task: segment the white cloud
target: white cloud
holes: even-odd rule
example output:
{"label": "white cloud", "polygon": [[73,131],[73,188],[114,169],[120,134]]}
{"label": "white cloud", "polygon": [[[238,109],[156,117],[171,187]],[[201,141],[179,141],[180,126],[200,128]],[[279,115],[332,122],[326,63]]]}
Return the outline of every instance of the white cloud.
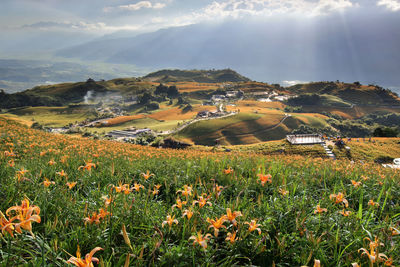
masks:
{"label": "white cloud", "polygon": [[304,14],[314,16],[327,14],[331,12],[343,10],[351,7],[358,6],[350,0],[320,0],[316,1],[304,0],[288,0],[284,1],[276,0],[228,0],[223,2],[214,2],[203,9],[203,14],[201,15],[205,17],[216,18],[231,17],[236,18],[248,15],[257,15],[262,16],[285,13],[286,14]]}
{"label": "white cloud", "polygon": [[149,1],[141,1],[135,4],[123,5],[121,5],[117,7],[107,7],[103,8],[103,11],[106,12],[110,12],[116,9],[132,11],[138,11],[138,10],[146,8],[147,9],[161,9],[165,7],[167,5],[164,3],[153,3]]}
{"label": "white cloud", "polygon": [[309,82],[297,80],[290,81],[286,80],[284,81],[282,81],[282,85],[287,86],[293,86],[297,84],[304,84]]}
{"label": "white cloud", "polygon": [[377,6],[383,6],[392,11],[400,11],[400,1],[398,0],[380,0],[377,2]]}
{"label": "white cloud", "polygon": [[46,21],[42,21],[28,25],[24,25],[20,28],[29,28],[41,30],[45,31],[54,30],[63,30],[67,31],[70,30],[74,31],[77,30],[81,31],[102,32],[111,32],[119,30],[138,30],[142,25],[133,25],[111,26],[106,24],[102,22],[91,23],[82,21],[76,22],[72,22],[66,21],[62,22]]}

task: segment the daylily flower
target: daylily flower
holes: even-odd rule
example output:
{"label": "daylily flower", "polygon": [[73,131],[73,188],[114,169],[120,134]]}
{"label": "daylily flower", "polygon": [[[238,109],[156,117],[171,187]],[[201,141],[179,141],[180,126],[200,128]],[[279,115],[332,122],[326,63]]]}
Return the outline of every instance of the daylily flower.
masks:
{"label": "daylily flower", "polygon": [[44,178],[46,179],[43,181],[43,183],[46,188],[50,186],[52,183],[54,186],[55,182],[54,181],[50,181],[48,178]]}
{"label": "daylily flower", "polygon": [[172,218],[169,214],[166,219],[167,220],[162,222],[162,226],[163,228],[166,223],[167,225],[168,223],[169,227],[171,227],[173,223],[178,224],[178,220],[175,219],[175,214]]}
{"label": "daylily flower", "polygon": [[179,193],[181,193],[183,197],[184,195],[187,199],[188,196],[191,196],[192,192],[191,194],[192,190],[192,187],[187,185],[184,185],[184,189],[182,190],[178,190],[177,193],[181,192]]}
{"label": "daylily flower", "polygon": [[379,203],[375,202],[371,199],[370,201],[369,199],[368,205],[371,206],[375,207],[379,207]]}
{"label": "daylily flower", "polygon": [[290,192],[282,188],[280,188],[278,192],[283,196],[285,196]]}
{"label": "daylily flower", "polygon": [[244,223],[249,225],[249,227],[248,231],[251,232],[257,230],[260,236],[261,232],[261,229],[257,227],[261,225],[259,224],[258,223],[257,225],[256,220],[251,220],[250,224],[249,222],[246,222]]}
{"label": "daylily flower", "polygon": [[231,242],[229,243],[234,244],[237,240],[238,238],[236,237],[237,231],[235,231],[231,233],[229,232],[228,231],[227,236],[225,240],[228,242]]}
{"label": "daylily flower", "polygon": [[158,184],[156,186],[155,184],[153,191],[152,192],[153,196],[156,195],[160,194],[159,193],[159,190],[161,186],[162,185]]}
{"label": "daylily flower", "polygon": [[344,210],[340,211],[339,212],[339,213],[346,217],[348,217],[351,213],[351,211],[347,211]]}
{"label": "daylily flower", "polygon": [[315,211],[314,209],[314,214],[318,214],[316,213],[320,214],[324,212],[327,212],[327,209],[325,208],[320,208],[320,205],[317,205]]}
{"label": "daylily flower", "polygon": [[87,253],[84,260],[83,258],[82,260],[79,245],[76,253],[77,257],[72,257],[66,262],[69,263],[76,265],[74,266],[83,267],[93,267],[93,263],[91,262],[99,262],[99,259],[92,256],[98,251],[100,250],[104,250],[100,247],[97,247],[92,250],[88,255]]}
{"label": "daylily flower", "polygon": [[235,226],[237,225],[236,218],[237,217],[243,216],[241,215],[243,214],[239,211],[236,211],[232,212],[230,208],[227,208],[226,211],[227,215],[226,213],[225,218],[229,221]]}
{"label": "daylily flower", "polygon": [[221,228],[225,228],[226,230],[226,226],[222,224],[226,221],[225,216],[223,216],[214,220],[214,219],[207,218],[207,222],[211,224],[208,228],[214,228],[214,236],[217,237],[219,232],[220,227]]}
{"label": "daylily flower", "polygon": [[352,185],[356,188],[360,186],[361,184],[361,182],[358,182],[354,180],[351,180]]}
{"label": "daylily flower", "polygon": [[94,224],[92,223],[99,224],[100,224],[100,220],[101,218],[99,214],[96,213],[98,212],[93,212],[91,217],[89,214],[89,216],[84,218],[85,224],[89,223],[90,224]]}
{"label": "daylily flower", "polygon": [[14,167],[15,165],[15,163],[13,159],[10,159],[8,162],[9,167]]}
{"label": "daylily flower", "polygon": [[67,182],[66,185],[67,185],[69,189],[71,189],[76,186],[77,182]]}
{"label": "daylily flower", "polygon": [[29,171],[23,168],[22,169],[16,172],[17,178],[17,179],[19,182],[25,180],[29,180],[29,179],[25,177],[25,175],[28,171],[29,173]]}
{"label": "daylily flower", "polygon": [[264,186],[265,184],[265,183],[269,182],[267,183],[272,183],[272,176],[269,174],[263,175],[265,174],[259,174],[257,175],[259,178],[259,182],[261,182],[261,185]]}
{"label": "daylily flower", "polygon": [[2,233],[7,232],[13,237],[14,225],[12,222],[13,221],[7,220],[7,219],[4,214],[0,211],[0,228],[2,231]]}
{"label": "daylily flower", "polygon": [[190,208],[189,209],[185,209],[183,213],[183,216],[182,217],[186,216],[188,219],[189,221],[193,215],[193,213]]}
{"label": "daylily flower", "polygon": [[198,200],[193,201],[193,207],[196,204],[198,204],[200,208],[204,207],[207,203],[210,206],[212,206],[212,203],[208,201],[206,201],[210,198],[205,195],[206,196],[200,196],[199,195]]}
{"label": "daylily flower", "polygon": [[224,174],[230,174],[234,172],[234,170],[230,167],[226,168],[228,169],[224,169],[223,173],[224,171]]}
{"label": "daylily flower", "polygon": [[56,174],[62,177],[67,177],[67,173],[63,170],[59,171],[61,172],[56,172]]}
{"label": "daylily flower", "polygon": [[87,165],[81,166],[77,169],[80,170],[82,170],[80,169],[91,171],[92,168],[96,168],[96,164],[92,163],[91,160],[88,161],[84,163]]}
{"label": "daylily flower", "polygon": [[175,203],[172,207],[172,209],[173,211],[175,207],[176,207],[181,210],[182,210],[183,205],[186,205],[187,203],[187,201],[183,201],[183,203],[179,197],[177,200],[176,198],[176,205]]}
{"label": "daylily flower", "polygon": [[51,160],[47,163],[51,166],[54,165],[57,163],[55,161]]}
{"label": "daylily flower", "polygon": [[320,261],[321,260],[314,259],[314,266],[312,267],[320,267],[321,266]]}
{"label": "daylily flower", "polygon": [[23,233],[22,232],[21,228],[28,231],[33,235],[32,230],[32,222],[36,222],[39,223],[41,222],[40,213],[40,208],[37,206],[33,205],[31,206],[28,199],[26,198],[22,201],[20,206],[13,206],[8,209],[7,208],[6,215],[10,217],[11,212],[17,212],[15,213],[17,214],[8,221],[12,222],[16,220],[20,221],[18,223],[14,223],[15,229],[16,232],[21,233]]}
{"label": "daylily flower", "polygon": [[394,236],[400,235],[400,231],[397,229],[393,227],[390,227],[389,230],[391,231],[391,235]]}
{"label": "daylily flower", "polygon": [[119,193],[123,191],[126,194],[130,192],[129,184],[123,184],[122,186],[122,182],[119,182],[119,186],[113,186],[113,187],[117,193]]}
{"label": "daylily flower", "polygon": [[216,194],[216,198],[218,198],[222,192],[222,190],[225,188],[222,186],[220,186],[217,184],[216,183],[213,189],[213,190],[215,193]]}
{"label": "daylily flower", "polygon": [[110,205],[109,204],[112,202],[112,198],[108,196],[104,195],[106,196],[102,196],[102,200],[103,198],[105,202],[105,205],[106,207]]}
{"label": "daylily flower", "polygon": [[139,192],[141,188],[144,188],[144,186],[140,184],[136,183],[134,183],[133,189],[138,192]]}
{"label": "daylily flower", "polygon": [[5,157],[16,157],[16,155],[13,151],[11,147],[10,150],[11,151],[5,151],[4,153]]}
{"label": "daylily flower", "polygon": [[335,204],[339,204],[341,203],[345,205],[345,207],[348,207],[348,203],[347,199],[344,198],[344,194],[340,192],[337,194],[331,194],[329,198],[330,198],[330,199],[335,201]]}
{"label": "daylily flower", "polygon": [[370,247],[370,251],[364,248],[360,248],[358,252],[362,251],[362,254],[360,255],[367,255],[370,261],[371,265],[372,266],[375,262],[379,261],[388,260],[388,258],[385,254],[381,253],[378,253],[377,249],[379,246],[383,246],[383,243],[379,242],[378,236],[377,238],[376,236],[374,241],[371,241],[368,237],[364,239],[367,240],[370,242],[369,247]]}
{"label": "daylily flower", "polygon": [[111,215],[109,214],[111,213],[106,210],[102,208],[100,208],[99,211],[99,216],[100,218],[104,218],[109,215]]}
{"label": "daylily flower", "polygon": [[193,245],[194,247],[196,243],[198,244],[205,249],[207,248],[207,239],[208,241],[210,236],[211,238],[211,234],[209,234],[209,233],[204,236],[201,234],[201,231],[196,234],[198,235],[192,235],[189,239],[189,240],[193,239]]}
{"label": "daylily flower", "polygon": [[149,171],[148,169],[146,173],[141,173],[141,174],[146,181],[148,179],[152,176],[156,176],[154,174],[149,172]]}

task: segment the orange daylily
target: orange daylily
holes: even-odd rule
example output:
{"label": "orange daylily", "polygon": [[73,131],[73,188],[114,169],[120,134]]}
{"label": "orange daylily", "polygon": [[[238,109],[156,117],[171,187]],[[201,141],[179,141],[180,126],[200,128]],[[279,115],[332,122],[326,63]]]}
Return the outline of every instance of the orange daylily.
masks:
{"label": "orange daylily", "polygon": [[361,182],[358,182],[354,180],[351,180],[352,185],[356,188],[360,186],[361,184]]}
{"label": "orange daylily", "polygon": [[46,188],[50,186],[51,184],[55,184],[55,182],[54,181],[50,181],[48,178],[44,178],[46,179],[43,181],[43,183]]}
{"label": "orange daylily", "polygon": [[200,196],[199,195],[198,200],[193,201],[193,205],[198,204],[200,208],[204,207],[207,203],[210,206],[212,206],[212,203],[208,201],[206,201],[210,198],[208,197],[204,194],[206,196]]}
{"label": "orange daylily", "polygon": [[149,171],[148,169],[146,173],[141,173],[141,174],[145,180],[149,179],[150,177],[155,176],[154,174],[149,172]]}
{"label": "orange daylily", "polygon": [[171,227],[173,223],[178,224],[178,222],[175,218],[175,214],[172,218],[169,214],[166,219],[167,220],[162,222],[162,226],[163,228],[166,223],[167,225],[168,223],[169,227]]}
{"label": "orange daylily", "polygon": [[92,161],[90,160],[84,163],[87,165],[81,166],[77,169],[80,170],[82,170],[80,169],[91,171],[92,168],[96,168],[96,164],[92,163]]}
{"label": "orange daylily", "polygon": [[257,225],[256,220],[251,220],[250,224],[249,222],[246,222],[244,223],[249,225],[249,227],[248,231],[251,232],[257,230],[260,236],[261,232],[261,229],[257,227],[261,225],[259,224],[258,223]]}
{"label": "orange daylily", "polygon": [[142,187],[143,190],[144,186],[143,185],[136,183],[134,183],[133,189],[138,192],[139,192]]}
{"label": "orange daylily", "polygon": [[108,206],[109,206],[112,201],[112,197],[106,196],[102,196],[102,199],[104,199],[105,203],[106,208]]}
{"label": "orange daylily", "polygon": [[7,220],[7,219],[4,214],[0,211],[0,228],[2,231],[2,233],[7,232],[13,237],[14,225],[11,220]]}
{"label": "orange daylily", "polygon": [[224,169],[223,173],[224,171],[224,174],[230,174],[234,172],[234,170],[230,167],[226,168],[228,169]]}
{"label": "orange daylily", "polygon": [[226,226],[222,224],[226,221],[225,216],[223,216],[214,220],[214,219],[207,218],[207,222],[211,224],[208,228],[214,228],[214,236],[217,237],[219,232],[220,227],[221,228],[225,228],[226,230]]}
{"label": "orange daylily", "polygon": [[29,173],[29,171],[23,168],[22,169],[16,172],[17,178],[18,181],[29,180],[29,179],[25,177],[25,175],[28,171]]}
{"label": "orange daylily", "polygon": [[159,193],[159,190],[161,186],[162,185],[158,184],[156,186],[155,184],[153,191],[152,192],[153,196],[156,195],[160,194]]}
{"label": "orange daylily", "polygon": [[15,165],[15,163],[13,159],[11,159],[8,161],[8,165],[11,167],[14,167]]}
{"label": "orange daylily", "polygon": [[370,199],[368,203],[369,206],[378,207],[379,207],[379,203],[375,202],[371,199]]}
{"label": "orange daylily", "polygon": [[282,188],[281,187],[278,191],[282,196],[287,196],[285,195],[289,194],[289,191]]}
{"label": "orange daylily", "polygon": [[172,207],[172,209],[173,211],[175,207],[176,207],[181,210],[182,210],[183,205],[186,205],[187,203],[187,201],[181,201],[181,199],[179,198],[177,199],[176,200],[176,205],[175,203]]}
{"label": "orange daylily", "polygon": [[77,182],[67,182],[66,185],[67,185],[69,189],[71,189],[76,186]]}
{"label": "orange daylily", "polygon": [[187,199],[188,196],[191,196],[192,192],[191,194],[192,190],[192,187],[187,185],[184,185],[184,189],[182,190],[178,190],[177,193],[181,192],[179,193],[181,193],[183,197],[184,195]]}
{"label": "orange daylily", "polygon": [[228,231],[227,236],[225,240],[228,242],[231,242],[229,243],[234,244],[237,240],[238,238],[236,237],[237,231],[235,231],[231,233],[229,232]]}
{"label": "orange daylily", "polygon": [[344,198],[344,194],[340,192],[337,194],[331,194],[329,197],[330,199],[335,201],[335,204],[339,204],[341,203],[345,205],[345,207],[348,207],[348,203],[347,199]]}
{"label": "orange daylily", "polygon": [[50,166],[54,165],[57,163],[53,160],[50,160],[48,163]]}
{"label": "orange daylily", "polygon": [[235,226],[237,225],[236,218],[237,217],[243,216],[241,215],[243,214],[239,211],[236,211],[232,212],[230,208],[227,208],[226,211],[227,215],[226,213],[225,218],[229,221]]}
{"label": "orange daylily", "polygon": [[367,255],[370,261],[371,265],[372,266],[375,262],[379,261],[388,260],[388,258],[385,254],[381,253],[378,252],[377,249],[379,246],[383,246],[383,243],[379,242],[378,236],[377,238],[376,236],[374,241],[371,241],[368,237],[364,239],[367,240],[370,242],[369,247],[370,247],[370,251],[364,248],[360,248],[358,252],[362,251],[362,254],[360,255]]}
{"label": "orange daylily", "polygon": [[196,243],[198,244],[205,249],[207,248],[207,239],[208,241],[210,236],[211,238],[211,234],[206,234],[204,237],[201,233],[201,231],[196,234],[198,235],[192,235],[189,239],[189,240],[193,239],[193,247]]}
{"label": "orange daylily", "polygon": [[98,251],[101,250],[103,250],[103,248],[99,247],[94,248],[88,255],[87,253],[84,260],[83,258],[82,260],[79,245],[76,253],[77,257],[70,257],[70,259],[66,262],[69,263],[76,265],[74,266],[83,267],[93,267],[93,263],[91,262],[99,262],[99,259],[92,256]]}
{"label": "orange daylily", "polygon": [[99,224],[100,224],[100,219],[101,219],[100,215],[96,212],[93,212],[91,217],[89,214],[89,216],[84,218],[85,224],[89,223],[90,224],[94,224],[92,223]]}
{"label": "orange daylily", "polygon": [[264,186],[265,184],[265,183],[269,182],[267,183],[272,183],[272,176],[269,174],[263,175],[265,174],[259,174],[257,175],[259,178],[259,182],[261,182],[261,185]]}
{"label": "orange daylily", "polygon": [[344,210],[340,211],[339,212],[339,213],[346,217],[348,217],[351,213],[351,211],[347,211]]}
{"label": "orange daylily", "polygon": [[216,183],[213,189],[213,190],[216,194],[216,198],[218,198],[222,192],[222,190],[225,188],[222,186],[220,186],[217,184]]}
{"label": "orange daylily", "polygon": [[67,173],[63,170],[59,171],[61,172],[56,172],[56,174],[62,177],[67,177]]}
{"label": "orange daylily", "polygon": [[39,207],[34,205],[30,205],[29,200],[26,198],[22,201],[20,206],[13,206],[8,209],[7,208],[6,215],[10,217],[11,212],[15,212],[17,214],[8,221],[12,222],[16,220],[20,221],[18,223],[14,223],[15,229],[16,232],[21,233],[23,233],[22,232],[21,228],[28,231],[33,235],[32,230],[32,222],[36,222],[39,223],[41,222],[40,213],[40,209]]}
{"label": "orange daylily", "polygon": [[189,209],[185,209],[183,213],[183,216],[182,217],[186,216],[188,219],[189,221],[193,215],[193,213],[190,208]]}
{"label": "orange daylily", "polygon": [[317,205],[315,211],[314,209],[314,214],[318,214],[316,213],[320,214],[324,212],[327,212],[327,209],[325,208],[321,208],[320,205]]}

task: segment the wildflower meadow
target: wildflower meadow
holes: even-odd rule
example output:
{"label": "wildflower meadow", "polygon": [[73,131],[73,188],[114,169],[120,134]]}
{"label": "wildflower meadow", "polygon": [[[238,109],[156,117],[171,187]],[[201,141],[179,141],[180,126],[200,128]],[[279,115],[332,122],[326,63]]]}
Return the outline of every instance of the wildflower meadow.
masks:
{"label": "wildflower meadow", "polygon": [[244,265],[267,266],[398,266],[400,262],[400,172],[390,169],[385,169],[374,163],[359,163],[302,156],[272,156],[240,152],[235,153],[161,149],[107,141],[103,141],[52,134],[30,129],[10,120],[0,119],[0,266],[7,266],[93,266],[144,266],[163,265],[186,266],[221,266]]}

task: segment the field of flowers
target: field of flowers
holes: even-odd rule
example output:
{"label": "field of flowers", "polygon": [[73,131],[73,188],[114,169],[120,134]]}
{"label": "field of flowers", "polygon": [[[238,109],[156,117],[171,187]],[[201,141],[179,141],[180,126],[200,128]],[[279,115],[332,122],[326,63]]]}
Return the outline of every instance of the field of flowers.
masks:
{"label": "field of flowers", "polygon": [[32,265],[64,266],[68,263],[77,266],[89,266],[92,261],[104,266],[176,265],[181,266],[207,265],[308,266],[393,266],[400,264],[400,176],[398,172],[371,164],[358,165],[345,161],[336,161],[298,156],[269,156],[245,153],[216,153],[188,150],[170,150],[55,135],[33,130],[11,121],[0,118],[0,266]]}

